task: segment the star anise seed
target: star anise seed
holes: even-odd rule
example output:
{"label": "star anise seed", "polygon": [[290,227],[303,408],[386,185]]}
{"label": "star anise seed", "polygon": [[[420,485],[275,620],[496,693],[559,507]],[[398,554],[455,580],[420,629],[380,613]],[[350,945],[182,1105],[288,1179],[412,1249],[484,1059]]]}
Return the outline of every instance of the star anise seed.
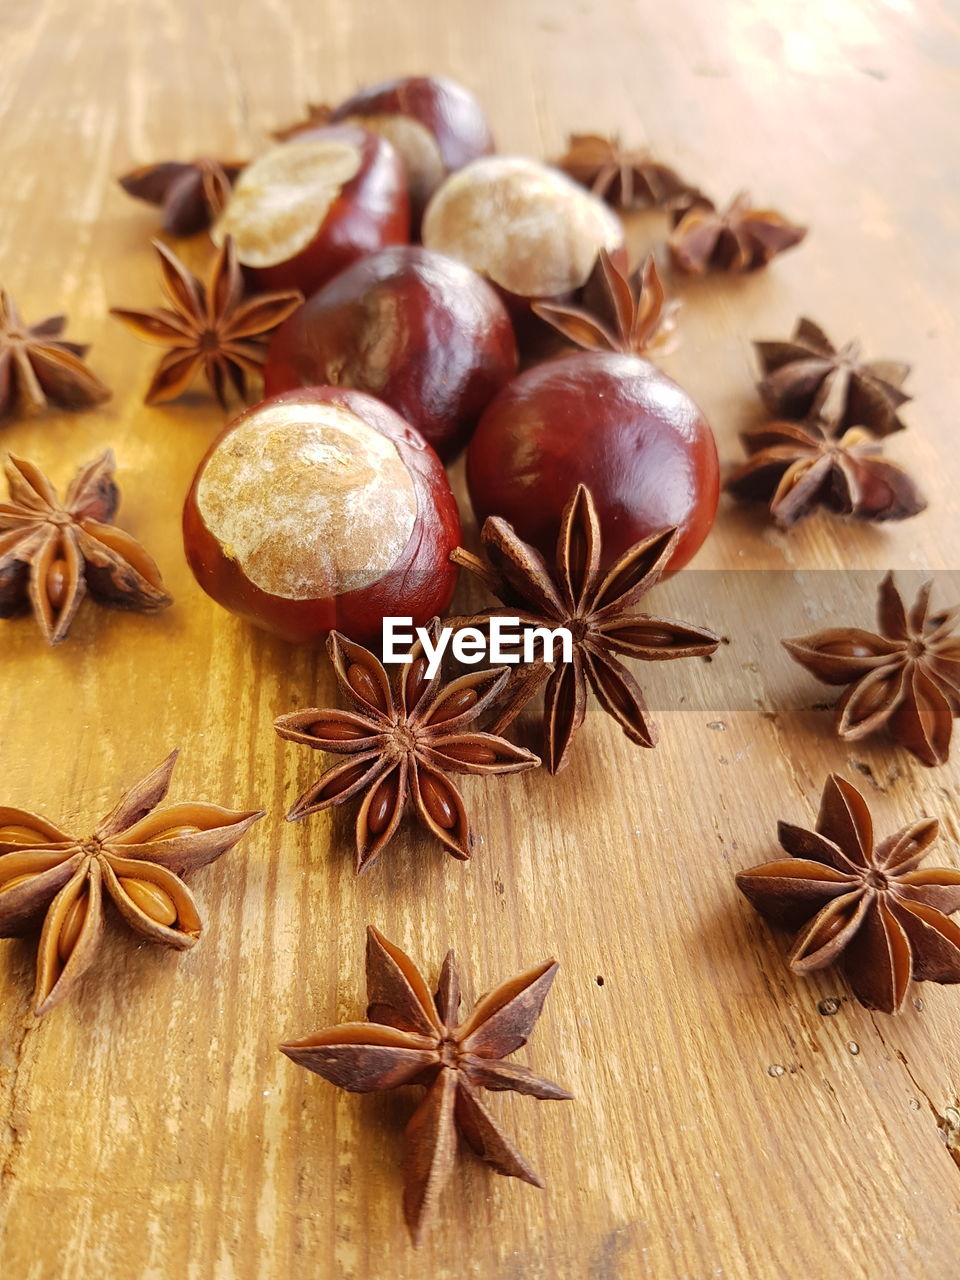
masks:
{"label": "star anise seed", "polygon": [[677,529],[660,530],[629,549],[604,575],[600,575],[601,539],[599,520],[590,490],[580,484],[568,502],[562,518],[554,569],[549,568],[540,553],[519,538],[511,525],[499,517],[487,517],[480,535],[487,562],[458,547],[450,558],[489,586],[505,607],[480,616],[519,617],[522,627],[568,627],[572,636],[572,662],[558,661],[545,687],[543,763],[554,774],[567,764],[573,740],[585,717],[588,682],[603,709],[615,719],[630,740],[644,747],[656,746],[657,735],[636,680],[614,653],[651,662],[712,654],[721,641],[713,632],[678,621],[633,612],[637,603],[660,579],[677,544]]}
{"label": "star anise seed", "polygon": [[572,178],[615,207],[633,209],[652,206],[663,207],[672,200],[690,192],[694,189],[670,167],[658,161],[646,149],[624,148],[616,136],[611,138],[590,134],[574,134],[569,137],[567,153],[555,163]]}
{"label": "star anise seed", "polygon": [[38,413],[50,403],[74,410],[90,408],[110,398],[112,392],[83,362],[88,346],[61,340],[59,336],[67,324],[66,315],[55,315],[28,327],[11,297],[0,289],[0,420],[19,411],[30,414]]}
{"label": "star anise seed", "polygon": [[800,243],[807,235],[807,228],[791,222],[775,210],[754,208],[747,193],[739,193],[725,210],[721,211],[707,197],[697,196],[688,206],[681,202],[674,213],[675,224],[668,241],[672,261],[682,272],[700,276],[709,270],[737,272],[750,271],[763,267],[775,256]]}
{"label": "star anise seed", "polygon": [[183,393],[196,374],[202,370],[220,405],[226,409],[228,383],[242,400],[246,398],[246,375],[261,375],[268,347],[264,338],[301,304],[304,296],[297,290],[259,294],[244,300],[244,285],[232,238],[228,236],[214,258],[206,286],[193,276],[170,250],[157,241],[152,242],[160,260],[163,287],[173,309],[157,308],[145,312],[112,308],[110,313],[128,325],[142,340],[172,348],[161,360],[144,399],[148,405],[171,401]]}
{"label": "star anise seed", "polygon": [[677,302],[667,300],[653,254],[649,254],[640,269],[632,275],[620,272],[605,249],[601,249],[596,265],[583,290],[583,305],[577,306],[537,302],[532,305],[532,310],[570,341],[585,349],[641,355],[670,349],[676,325]]}
{"label": "star anise seed", "polygon": [[960,637],[954,632],[960,617],[960,606],[931,614],[929,602],[932,582],[923,584],[912,607],[908,611],[894,582],[893,573],[888,573],[880,584],[878,600],[879,634],[853,627],[830,628],[805,637],[782,641],[791,656],[824,683],[849,686],[835,708],[836,733],[845,740],[858,740],[885,726],[895,741],[912,752],[926,766],[942,765],[948,759],[954,717],[960,713]]}
{"label": "star anise seed", "polygon": [[[324,751],[348,756],[343,764],[327,770],[297,801],[287,816],[292,822],[363,795],[356,821],[356,872],[368,871],[395,833],[409,797],[422,824],[458,859],[469,859],[474,839],[460,792],[445,774],[450,773],[491,775],[520,772],[538,766],[540,758],[494,734],[473,731],[470,727],[494,702],[508,679],[508,668],[474,671],[445,685],[439,673],[428,679],[422,644],[413,646],[411,662],[400,668],[394,689],[381,663],[371,652],[333,631],[327,645],[339,686],[358,710],[310,709],[279,716],[274,725],[281,738]],[[431,641],[436,642],[440,621],[430,623]]]}
{"label": "star anise seed", "polygon": [[740,500],[769,502],[770,515],[780,528],[791,528],[820,506],[834,513],[875,522],[910,518],[925,509],[927,503],[912,479],[900,465],[882,457],[882,445],[865,427],[852,427],[838,437],[817,424],[778,421],[748,430],[740,435],[750,459],[734,470],[724,487]]}
{"label": "star anise seed", "polygon": [[790,858],[759,865],[736,875],[738,888],[764,917],[781,926],[799,930],[788,960],[795,973],[807,974],[840,961],[857,999],[867,1007],[891,1014],[903,1009],[911,980],[960,983],[960,927],[948,917],[960,908],[960,870],[940,867],[918,869],[938,831],[937,819],[921,818],[875,845],[871,815],[862,794],[835,773],[826,782],[814,832],[780,821],[778,828],[779,842]]}
{"label": "star anise seed", "polygon": [[104,930],[104,896],[110,897],[126,924],[144,939],[179,950],[192,948],[200,937],[201,921],[195,899],[180,877],[213,861],[236,844],[263,812],[235,812],[202,802],[182,803],[153,812],[167,793],[178,752],[174,751],[164,762],[128,792],[87,838],[69,835],[41,816],[13,807],[0,807],[0,937],[20,937],[40,929],[34,1011],[40,1016],[62,1000],[91,965]]}
{"label": "star anise seed", "polygon": [[427,983],[410,958],[371,926],[367,932],[367,1022],[346,1023],[280,1046],[281,1053],[342,1089],[362,1093],[416,1084],[428,1090],[406,1127],[403,1212],[416,1245],[454,1166],[460,1134],[479,1157],[503,1175],[516,1177],[540,1188],[544,1185],[480,1100],[479,1090],[514,1091],[542,1100],[570,1100],[573,1095],[521,1065],[501,1061],[527,1043],[559,967],[551,959],[505,982],[481,998],[466,1018],[458,1022],[461,1000],[458,970],[453,950],[444,959],[436,994],[432,998]]}
{"label": "star anise seed", "polygon": [[754,343],[764,377],[757,385],[759,393],[772,412],[790,420],[818,419],[837,435],[851,427],[864,426],[879,438],[903,429],[906,424],[898,417],[898,409],[912,397],[903,392],[902,385],[910,371],[909,363],[887,360],[862,361],[860,354],[860,344],[854,340],[837,350],[822,330],[810,319],[800,318],[789,341],[761,341]]}
{"label": "star anise seed", "polygon": [[4,465],[11,500],[0,504],[0,617],[11,617],[31,609],[48,643],[57,644],[66,637],[82,598],[88,591],[97,603],[144,612],[160,611],[172,602],[163,585],[158,566],[134,538],[113,525],[121,494],[114,479],[115,461],[111,449],[76,472],[62,504],[53,486],[33,463],[9,455]]}
{"label": "star anise seed", "polygon": [[117,180],[129,195],[163,209],[163,231],[174,236],[187,236],[207,229],[223,210],[235,180],[245,166],[243,162],[226,162],[207,157],[199,157],[191,162],[162,162],[137,168]]}

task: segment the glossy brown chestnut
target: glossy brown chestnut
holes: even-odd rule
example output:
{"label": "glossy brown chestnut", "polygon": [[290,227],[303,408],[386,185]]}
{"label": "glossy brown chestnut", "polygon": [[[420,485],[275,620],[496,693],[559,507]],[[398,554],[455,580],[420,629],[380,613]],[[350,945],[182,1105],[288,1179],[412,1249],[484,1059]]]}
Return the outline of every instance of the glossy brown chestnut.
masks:
{"label": "glossy brown chestnut", "polygon": [[277,331],[271,343],[263,375],[267,395],[299,386],[325,384],[347,386],[370,392],[388,404],[422,433],[443,459],[451,457],[464,446],[487,402],[517,371],[517,351],[510,318],[494,289],[466,265],[419,247],[395,246],[371,255],[348,268],[300,307]]}
{"label": "glossy brown chestnut", "polygon": [[268,150],[242,172],[211,235],[219,246],[227,234],[233,235],[239,261],[257,286],[266,289],[299,288],[308,296],[352,262],[387,245],[408,242],[410,227],[409,199],[402,160],[387,140],[352,123],[307,130]]}
{"label": "glossy brown chestnut", "polygon": [[715,517],[719,494],[719,469],[715,441],[708,423],[688,394],[653,365],[637,356],[591,352],[560,358],[530,369],[505,387],[484,411],[467,452],[467,485],[478,522],[497,514],[511,523],[521,537],[552,557],[564,505],[579,482],[589,486],[601,519],[605,568],[640,538],[667,526],[678,526],[681,536],[669,567],[676,570],[689,561],[707,536]]}
{"label": "glossy brown chestnut", "polygon": [[363,88],[339,105],[331,115],[331,121],[350,120],[381,134],[397,149],[406,167],[409,185],[414,229],[418,228],[427,201],[447,175],[480,157],[494,152],[494,142],[485,113],[474,95],[455,81],[439,76],[417,76],[396,79]]}
{"label": "glossy brown chestnut", "polygon": [[280,394],[253,406],[228,425],[201,462],[184,506],[183,527],[186,556],[200,586],[223,607],[292,642],[314,641],[333,627],[363,644],[379,646],[383,616],[410,616],[418,626],[448,608],[457,576],[447,557],[460,540],[459,513],[441,462],[419,434],[386,405],[363,392],[331,387],[317,387]]}
{"label": "glossy brown chestnut", "polygon": [[531,300],[554,300],[566,298],[586,283],[602,247],[607,249],[618,265],[626,267],[623,226],[614,212],[604,203],[560,171],[525,157],[490,156],[475,161],[451,175],[434,194],[423,218],[422,236],[424,246],[467,263],[497,286],[513,309],[525,308]]}

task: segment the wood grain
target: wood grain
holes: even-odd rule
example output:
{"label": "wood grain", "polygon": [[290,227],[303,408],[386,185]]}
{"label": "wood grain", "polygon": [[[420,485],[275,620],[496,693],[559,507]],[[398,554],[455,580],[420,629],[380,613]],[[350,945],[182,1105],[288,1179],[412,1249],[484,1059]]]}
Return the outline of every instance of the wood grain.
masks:
{"label": "wood grain", "polygon": [[[935,571],[942,603],[958,599],[958,443],[960,27],[955,6],[896,0],[673,0],[373,4],[370,0],[151,0],[6,0],[0,8],[0,277],[32,320],[62,309],[116,395],[100,412],[2,425],[0,447],[34,459],[63,485],[79,463],[114,445],[125,499],[119,520],[156,554],[177,605],[153,620],[84,608],[66,644],[48,653],[28,620],[2,624],[0,639],[0,799],[76,825],[91,822],[175,744],[184,748],[171,795],[269,811],[244,845],[193,879],[207,922],[201,946],[178,958],[115,931],[75,998],[38,1024],[28,1013],[34,946],[8,941],[0,953],[1,1272],[18,1280],[310,1277],[520,1280],[632,1277],[954,1277],[960,1244],[960,1024],[956,990],[927,987],[897,1020],[860,1010],[837,976],[797,980],[783,966],[784,945],[736,894],[732,873],[770,855],[776,818],[810,821],[825,774],[835,768],[866,787],[882,830],[928,811],[945,819],[937,862],[958,862],[957,762],[930,772],[881,741],[845,747],[830,736],[821,688],[785,658],[776,641],[839,617],[869,623],[881,570]],[[667,363],[713,420],[726,464],[738,458],[737,431],[758,418],[749,340],[785,335],[797,314],[812,314],[838,341],[860,335],[871,353],[912,361],[910,431],[889,444],[927,489],[930,512],[899,528],[861,530],[820,519],[786,537],[726,503],[695,568],[657,590],[663,608],[719,626],[729,639],[713,660],[641,672],[663,734],[657,752],[637,751],[595,712],[568,773],[466,785],[484,843],[465,867],[408,833],[364,880],[353,878],[347,819],[324,817],[289,826],[282,817],[318,762],[274,737],[275,714],[332,696],[326,663],[256,633],[216,608],[193,584],[179,545],[179,508],[192,472],[223,417],[202,392],[160,410],[141,405],[154,355],[106,315],[108,305],[152,305],[159,293],[148,243],[158,219],[123,196],[112,179],[136,163],[203,152],[251,156],[308,101],[336,100],[364,81],[427,69],[463,79],[487,104],[503,150],[555,156],[570,130],[612,130],[651,146],[721,198],[744,186],[813,228],[807,243],[760,275],[681,284],[683,344]],[[346,1096],[280,1057],[276,1042],[361,1013],[363,927],[371,921],[412,953],[432,977],[452,944],[477,992],[552,952],[562,967],[534,1040],[518,1058],[577,1093],[568,1105],[497,1096],[491,1104],[549,1185],[539,1193],[466,1160],[420,1253],[413,1253],[401,1224],[398,1160],[413,1095]],[[633,227],[637,251],[665,234],[652,216]]]}

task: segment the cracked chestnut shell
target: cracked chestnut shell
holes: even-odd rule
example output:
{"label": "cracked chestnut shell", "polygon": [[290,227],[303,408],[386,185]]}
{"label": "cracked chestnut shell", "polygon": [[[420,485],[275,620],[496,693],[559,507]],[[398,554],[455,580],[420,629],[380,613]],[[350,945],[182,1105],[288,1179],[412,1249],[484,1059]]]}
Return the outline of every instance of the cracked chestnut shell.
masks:
{"label": "cracked chestnut shell", "polygon": [[666,526],[678,526],[681,537],[668,567],[675,570],[687,563],[704,541],[714,521],[719,497],[719,469],[715,440],[706,419],[689,395],[650,362],[632,355],[592,352],[568,356],[534,367],[508,384],[485,409],[467,451],[467,484],[477,521],[496,514],[510,522],[520,536],[552,560],[563,509],[579,482],[590,487],[602,526],[604,568],[639,540]]}
{"label": "cracked chestnut shell", "polygon": [[457,577],[448,555],[461,539],[459,513],[442,464],[421,435],[387,406],[364,392],[332,387],[314,387],[273,396],[247,410],[225,428],[201,462],[183,508],[183,533],[187,559],[200,586],[222,607],[293,643],[313,641],[334,628],[363,644],[379,646],[383,616],[411,616],[419,626],[447,610]]}
{"label": "cracked chestnut shell", "polygon": [[331,115],[331,121],[349,120],[384,136],[399,152],[407,171],[414,229],[419,228],[424,208],[431,195],[449,173],[494,150],[494,142],[485,113],[475,96],[457,82],[442,76],[412,76],[387,81],[362,88],[338,106]]}
{"label": "cracked chestnut shell", "polygon": [[403,162],[387,140],[352,123],[309,129],[269,149],[241,173],[211,234],[219,246],[228,233],[233,236],[239,262],[257,287],[268,290],[299,288],[307,297],[352,262],[385,246],[408,242],[410,227],[409,199]]}
{"label": "cracked chestnut shell", "polygon": [[344,271],[300,307],[278,330],[272,340],[263,373],[267,395],[303,385],[336,384],[368,391],[387,403],[422,433],[442,458],[450,458],[464,446],[484,407],[517,371],[516,345],[509,315],[493,288],[466,265],[419,247],[394,246],[367,257]]}

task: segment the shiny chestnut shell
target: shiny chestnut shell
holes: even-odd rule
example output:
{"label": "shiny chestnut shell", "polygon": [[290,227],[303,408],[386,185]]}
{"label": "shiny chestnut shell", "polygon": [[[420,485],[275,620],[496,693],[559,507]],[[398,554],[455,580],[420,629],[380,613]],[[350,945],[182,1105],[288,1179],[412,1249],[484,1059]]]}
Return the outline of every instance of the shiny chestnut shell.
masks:
{"label": "shiny chestnut shell", "polygon": [[517,371],[517,351],[509,315],[493,288],[466,265],[419,247],[395,246],[371,255],[348,268],[307,301],[278,330],[271,342],[263,377],[267,395],[303,385],[337,384],[367,391],[386,402],[422,433],[443,459],[452,457],[466,442],[484,407]]}
{"label": "shiny chestnut shell", "polygon": [[408,170],[414,225],[418,226],[427,200],[446,175],[479,157],[494,152],[494,142],[486,115],[477,99],[463,85],[443,76],[411,76],[366,86],[340,104],[331,115],[331,121],[350,119],[384,135],[398,150]]}
{"label": "shiny chestnut shell", "polygon": [[467,483],[477,521],[496,514],[510,522],[520,536],[552,559],[563,507],[579,482],[589,486],[601,518],[604,566],[608,566],[640,538],[666,526],[679,526],[680,540],[669,567],[675,570],[688,562],[706,538],[715,518],[719,495],[719,468],[714,435],[700,410],[686,392],[653,365],[637,356],[591,352],[561,358],[530,369],[505,387],[484,411],[467,451]]}
{"label": "shiny chestnut shell", "polygon": [[[242,172],[211,235],[219,245],[227,233],[232,234],[241,266],[257,287],[265,290],[299,288],[307,297],[354,261],[387,245],[407,243],[410,232],[410,209],[405,170],[398,154],[386,139],[355,124],[341,124],[306,130],[272,148]],[[281,250],[270,245],[288,232],[291,210],[276,199],[280,183],[271,182],[271,171],[293,168],[296,156],[308,157],[310,148],[328,148],[332,156],[348,157],[343,182],[334,186],[324,211],[322,199],[315,229],[303,245],[287,256],[278,256]],[[297,221],[300,226],[308,223],[309,203],[303,200]],[[356,156],[355,172],[349,161],[350,152]]]}
{"label": "shiny chestnut shell", "polygon": [[[448,554],[461,540],[459,513],[442,464],[425,440],[390,408],[363,392],[331,387],[315,387],[276,395],[247,410],[225,428],[201,461],[183,509],[183,533],[187,559],[200,586],[222,607],[293,643],[317,640],[333,627],[364,644],[380,645],[383,616],[410,616],[418,626],[446,610],[457,582]],[[208,526],[209,506],[204,503],[203,480],[215,456],[242,441],[239,453],[257,467],[260,449],[269,449],[266,433],[289,429],[288,435],[278,438],[280,450],[290,451],[289,437],[298,440],[297,424],[331,414],[369,440],[368,431],[376,433],[391,467],[401,466],[416,508],[411,529],[397,556],[378,576],[353,590],[297,597],[268,590],[251,580],[250,565],[232,542],[224,543]],[[303,522],[291,517],[288,491],[282,491],[279,514],[271,490],[271,478],[280,472],[275,455],[255,473],[256,484],[247,483],[226,497],[238,504],[256,504],[244,514],[251,526],[270,529],[284,522],[295,537]],[[374,542],[381,537],[382,513],[374,504],[359,504],[364,533]],[[322,471],[313,493],[321,503],[328,488],[335,494],[341,479],[335,469]],[[296,458],[297,468],[328,455],[331,445],[311,440],[305,459]],[[356,541],[338,526],[348,558]],[[313,573],[313,565],[304,560],[306,574]]]}

